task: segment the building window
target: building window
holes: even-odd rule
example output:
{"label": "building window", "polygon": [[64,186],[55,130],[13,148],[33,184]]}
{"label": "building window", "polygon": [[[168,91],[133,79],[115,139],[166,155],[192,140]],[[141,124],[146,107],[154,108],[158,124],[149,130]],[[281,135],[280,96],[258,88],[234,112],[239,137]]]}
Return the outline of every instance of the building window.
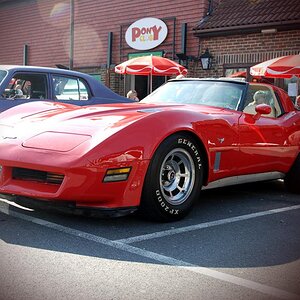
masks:
{"label": "building window", "polygon": [[226,68],[225,71],[225,77],[240,77],[247,78],[247,68]]}

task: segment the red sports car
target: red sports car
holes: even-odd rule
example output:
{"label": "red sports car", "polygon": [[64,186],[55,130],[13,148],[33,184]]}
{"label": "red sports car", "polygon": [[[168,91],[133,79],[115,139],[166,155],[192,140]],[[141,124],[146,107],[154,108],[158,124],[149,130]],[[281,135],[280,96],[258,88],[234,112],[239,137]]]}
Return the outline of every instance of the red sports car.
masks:
{"label": "red sports car", "polygon": [[300,111],[283,90],[270,85],[222,79],[186,79],[169,81],[139,103],[110,104],[84,107],[46,102],[30,103],[14,107],[0,114],[0,192],[2,196],[26,204],[33,202],[58,208],[88,212],[100,211],[104,214],[120,215],[138,211],[149,218],[162,221],[173,221],[184,217],[191,209],[195,201],[201,198],[200,189],[264,180],[284,178],[287,188],[291,191],[300,193]]}

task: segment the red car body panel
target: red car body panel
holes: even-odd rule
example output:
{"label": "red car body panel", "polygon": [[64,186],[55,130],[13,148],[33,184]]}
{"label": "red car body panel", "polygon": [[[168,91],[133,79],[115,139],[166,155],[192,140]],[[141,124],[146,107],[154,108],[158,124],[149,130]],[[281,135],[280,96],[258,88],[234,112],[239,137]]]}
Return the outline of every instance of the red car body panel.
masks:
{"label": "red car body panel", "polygon": [[[196,137],[206,153],[207,170],[204,185],[223,178],[249,174],[275,171],[287,173],[299,153],[300,145],[300,112],[296,110],[287,95],[276,87],[272,87],[279,96],[285,114],[276,119],[262,117],[254,118],[240,111],[201,105],[188,104],[184,105],[135,103],[125,104],[110,104],[101,106],[79,107],[66,104],[58,104],[43,102],[18,106],[0,114],[0,131],[2,138],[0,142],[0,164],[2,168],[0,184],[0,193],[17,195],[44,200],[74,201],[78,207],[116,208],[138,206],[140,203],[145,177],[151,158],[158,147],[165,138],[177,132],[186,132]],[[64,176],[61,184],[56,184],[31,180],[24,180],[13,175],[13,168],[31,169]],[[103,182],[107,170],[130,166],[130,173],[127,180],[115,182]]]}

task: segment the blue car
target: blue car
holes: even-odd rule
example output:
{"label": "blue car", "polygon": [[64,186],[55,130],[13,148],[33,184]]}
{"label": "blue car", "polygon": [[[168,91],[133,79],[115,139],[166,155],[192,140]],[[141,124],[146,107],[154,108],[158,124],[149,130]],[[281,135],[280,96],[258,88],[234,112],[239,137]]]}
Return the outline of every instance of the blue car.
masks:
{"label": "blue car", "polygon": [[115,93],[90,75],[74,71],[64,69],[27,66],[0,65],[0,112],[17,105],[32,101],[46,100],[73,104],[81,106],[108,103],[133,102],[133,101]]}

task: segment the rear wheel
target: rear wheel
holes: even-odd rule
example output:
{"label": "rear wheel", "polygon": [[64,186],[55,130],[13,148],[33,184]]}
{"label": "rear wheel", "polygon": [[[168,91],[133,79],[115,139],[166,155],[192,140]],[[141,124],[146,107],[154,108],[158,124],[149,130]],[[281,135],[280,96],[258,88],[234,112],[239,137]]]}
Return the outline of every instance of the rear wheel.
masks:
{"label": "rear wheel", "polygon": [[191,209],[194,203],[199,196],[202,184],[203,170],[201,152],[194,139],[185,135],[177,134],[167,138],[159,147],[155,153],[150,163],[145,180],[140,208],[140,212],[146,217],[158,221],[175,221],[184,217]]}
{"label": "rear wheel", "polygon": [[300,154],[299,154],[292,167],[285,177],[285,184],[288,191],[295,193],[300,193]]}

